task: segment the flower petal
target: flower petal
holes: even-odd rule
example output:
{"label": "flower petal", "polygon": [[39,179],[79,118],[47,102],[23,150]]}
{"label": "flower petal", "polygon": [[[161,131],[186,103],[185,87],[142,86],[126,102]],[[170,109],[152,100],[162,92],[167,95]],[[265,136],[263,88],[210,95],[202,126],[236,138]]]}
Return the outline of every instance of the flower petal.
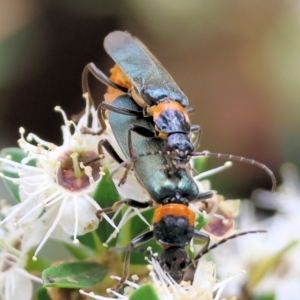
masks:
{"label": "flower petal", "polygon": [[[77,221],[78,227],[77,234],[82,235],[88,232],[95,230],[98,226],[99,220],[96,216],[97,209],[90,203],[83,198],[79,196],[78,197],[74,196],[74,197],[67,201],[62,217],[59,224],[60,224],[65,232],[71,235],[74,235],[74,231]],[[77,209],[75,208],[77,204]]]}

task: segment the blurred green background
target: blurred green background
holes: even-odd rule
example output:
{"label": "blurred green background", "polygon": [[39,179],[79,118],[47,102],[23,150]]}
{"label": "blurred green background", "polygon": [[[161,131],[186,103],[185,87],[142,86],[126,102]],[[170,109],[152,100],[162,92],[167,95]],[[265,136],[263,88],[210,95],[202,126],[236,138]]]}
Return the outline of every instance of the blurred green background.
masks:
{"label": "blurred green background", "polygon": [[[81,96],[81,73],[85,64],[92,61],[107,74],[112,63],[102,46],[104,37],[112,30],[127,30],[146,44],[156,57],[160,60],[189,98],[191,105],[197,109],[191,120],[202,127],[201,149],[244,156],[258,160],[268,165],[277,175],[281,163],[288,161],[300,166],[300,117],[300,37],[300,4],[296,1],[273,0],[265,1],[217,0],[157,1],[124,0],[120,1],[105,0],[40,1],[36,0],[10,1],[0,0],[0,148],[16,145],[19,136],[18,129],[21,125],[29,132],[34,132],[44,139],[57,143],[62,141],[60,131],[61,117],[52,110],[55,105],[61,105],[69,115],[79,112],[85,106]],[[267,175],[261,170],[245,164],[235,163],[233,168],[214,177],[212,181],[213,187],[228,197],[248,197],[253,189],[261,187],[270,189],[271,183]],[[106,87],[91,78],[94,94],[101,98]],[[223,161],[211,159],[208,167],[220,165]]]}

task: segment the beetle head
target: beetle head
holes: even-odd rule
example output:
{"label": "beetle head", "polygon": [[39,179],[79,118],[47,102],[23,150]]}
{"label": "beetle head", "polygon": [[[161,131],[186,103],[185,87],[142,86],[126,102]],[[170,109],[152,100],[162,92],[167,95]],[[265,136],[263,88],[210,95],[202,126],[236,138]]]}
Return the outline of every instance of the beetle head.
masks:
{"label": "beetle head", "polygon": [[159,261],[160,264],[163,270],[167,272],[177,283],[181,282],[184,276],[187,267],[190,263],[187,253],[185,249],[181,247],[171,247],[164,250],[163,251],[160,256]]}
{"label": "beetle head", "polygon": [[194,150],[194,147],[189,138],[187,134],[181,133],[175,133],[168,135],[168,136],[166,140],[166,150],[171,152],[172,154],[176,154],[176,156],[171,157],[180,163],[184,164],[188,162],[190,157]]}

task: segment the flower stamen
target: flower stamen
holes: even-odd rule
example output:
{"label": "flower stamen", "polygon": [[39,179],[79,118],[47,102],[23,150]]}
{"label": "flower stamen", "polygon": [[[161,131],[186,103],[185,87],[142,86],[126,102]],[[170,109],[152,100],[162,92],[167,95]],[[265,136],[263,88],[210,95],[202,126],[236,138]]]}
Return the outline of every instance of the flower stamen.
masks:
{"label": "flower stamen", "polygon": [[82,175],[79,165],[78,160],[78,154],[77,152],[73,152],[70,156],[72,160],[73,164],[74,172],[75,177],[78,179],[80,179]]}

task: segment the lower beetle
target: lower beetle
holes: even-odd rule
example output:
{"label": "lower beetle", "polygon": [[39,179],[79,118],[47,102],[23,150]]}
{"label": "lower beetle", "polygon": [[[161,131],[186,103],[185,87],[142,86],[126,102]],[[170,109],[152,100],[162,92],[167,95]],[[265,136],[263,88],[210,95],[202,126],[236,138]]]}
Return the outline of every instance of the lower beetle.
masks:
{"label": "lower beetle", "polygon": [[[161,205],[154,211],[154,219],[153,230],[146,232],[135,238],[127,249],[124,261],[124,273],[121,280],[115,289],[119,289],[127,279],[129,268],[130,251],[154,237],[163,249],[160,259],[161,266],[165,270],[177,281],[182,280],[186,267],[190,261],[187,253],[184,247],[189,244],[192,238],[199,239],[205,242],[204,250],[208,247],[210,240],[209,235],[199,231],[194,228],[195,220],[195,214],[188,206],[191,201],[204,200],[212,197],[212,192],[208,192],[200,193],[196,182],[194,181],[190,171],[183,169],[178,170],[178,172],[171,174],[165,170],[165,165],[169,163],[169,158],[167,154],[163,152],[163,141],[156,139],[150,140],[142,136],[137,134],[133,136],[124,134],[124,130],[135,124],[151,129],[152,123],[143,118],[139,118],[128,115],[121,115],[111,111],[109,114],[109,122],[113,131],[114,135],[126,157],[128,158],[139,156],[133,167],[134,172],[138,180],[148,192],[151,198],[149,202],[142,203],[134,199],[125,199],[118,202],[112,207],[96,212],[99,219],[104,211],[108,213],[115,210],[118,205],[125,204],[139,208],[144,208],[153,205],[153,201],[157,205]],[[127,95],[122,95],[114,100],[114,104],[130,109],[135,109],[138,105]],[[102,140],[101,144],[118,162],[122,162],[122,160],[106,140]],[[145,156],[145,153],[162,153],[158,155]]]}

